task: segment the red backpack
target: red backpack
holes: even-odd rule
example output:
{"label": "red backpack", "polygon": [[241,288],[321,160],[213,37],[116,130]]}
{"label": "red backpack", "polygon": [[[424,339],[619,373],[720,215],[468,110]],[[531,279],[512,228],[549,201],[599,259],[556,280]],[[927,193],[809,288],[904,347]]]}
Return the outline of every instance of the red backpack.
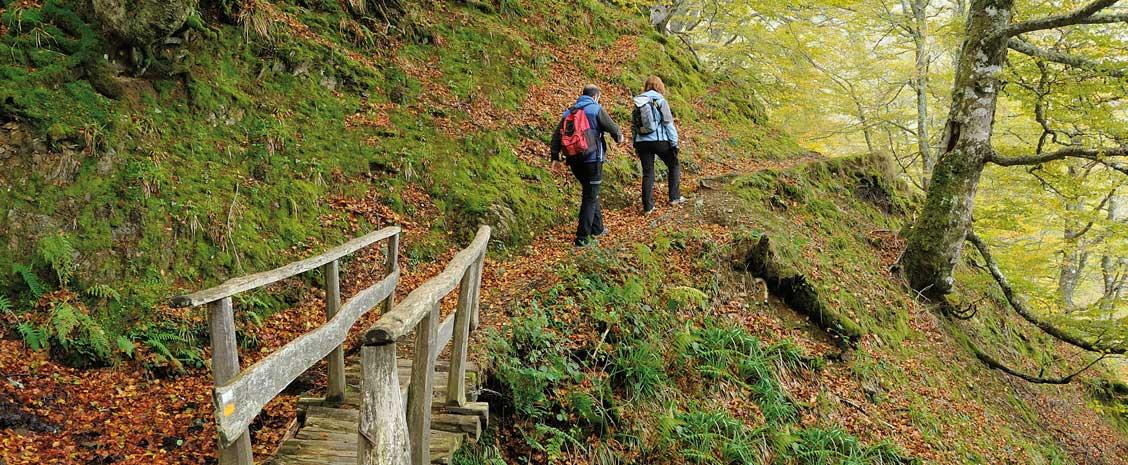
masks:
{"label": "red backpack", "polygon": [[598,144],[596,132],[590,123],[582,107],[572,107],[562,123],[561,132],[561,140],[564,153],[570,159],[591,154],[598,149]]}

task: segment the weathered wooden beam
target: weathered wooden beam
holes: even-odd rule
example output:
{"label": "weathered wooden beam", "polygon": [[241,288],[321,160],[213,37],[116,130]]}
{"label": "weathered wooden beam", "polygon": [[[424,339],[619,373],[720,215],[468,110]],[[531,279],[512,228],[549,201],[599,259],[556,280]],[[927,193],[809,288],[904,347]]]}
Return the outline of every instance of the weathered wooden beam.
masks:
{"label": "weathered wooden beam", "polygon": [[437,333],[440,304],[436,301],[430,305],[430,311],[416,327],[411,381],[408,391],[407,420],[410,442],[412,465],[426,465],[430,463],[429,439],[432,395],[435,357],[434,344]]}
{"label": "weathered wooden beam", "polygon": [[391,311],[385,314],[367,333],[364,340],[366,344],[381,344],[397,340],[411,331],[419,321],[429,314],[433,303],[439,301],[457,286],[466,272],[486,250],[490,235],[490,227],[481,225],[471,245],[456,254],[441,273],[429,280],[413,291]]}
{"label": "weathered wooden beam", "polygon": [[[209,307],[209,326],[212,350],[212,369],[214,381],[217,385],[225,383],[232,378],[237,376],[240,369],[239,358],[231,297],[227,297],[211,303]],[[244,427],[231,430],[228,436],[220,435],[218,439],[219,465],[252,465],[252,453],[248,428]],[[227,413],[221,410],[218,415]]]}
{"label": "weathered wooden beam", "polygon": [[[328,367],[327,372],[328,378],[325,399],[330,402],[338,402],[343,401],[346,387],[345,376],[344,351],[339,343],[330,353],[326,359]],[[339,281],[339,261],[335,259],[322,267],[325,283],[326,321],[330,321],[338,312],[341,306],[341,299]]]}
{"label": "weathered wooden beam", "polygon": [[[387,243],[385,269],[389,273],[399,268],[398,261],[400,241],[400,234],[398,233],[390,237]],[[384,302],[383,314],[389,313],[394,309],[395,301],[394,291]]]}
{"label": "weathered wooden beam", "polygon": [[453,336],[455,327],[455,315],[453,314],[447,317],[439,326],[435,342],[435,348],[434,350],[436,354],[440,353],[451,340]]}
{"label": "weathered wooden beam", "polygon": [[472,415],[478,417],[484,427],[488,425],[489,421],[489,405],[485,402],[467,402],[464,406],[446,405],[439,407],[438,411],[458,415]]}
{"label": "weathered wooden beam", "polygon": [[466,404],[465,381],[465,367],[468,345],[471,315],[473,311],[474,289],[479,267],[475,264],[463,277],[459,293],[459,300],[454,317],[454,335],[453,344],[450,355],[450,368],[447,387],[447,402],[460,406]]}
{"label": "weathered wooden beam", "polygon": [[481,285],[485,262],[485,254],[484,250],[482,254],[478,259],[475,266],[475,281],[473,287],[472,310],[470,313],[470,326],[471,330],[477,329],[480,323],[480,315]]}
{"label": "weathered wooden beam", "polygon": [[271,400],[298,376],[341,344],[349,330],[358,319],[393,292],[399,278],[399,270],[395,270],[380,282],[360,292],[343,305],[336,315],[320,327],[297,338],[228,381],[220,383],[215,389],[218,428],[224,440],[231,440],[244,431],[265,404]]}
{"label": "weathered wooden beam", "polygon": [[357,450],[359,465],[406,465],[410,464],[409,440],[406,420],[404,414],[405,409],[399,385],[396,361],[396,345],[392,343],[379,346],[365,346],[361,348],[362,384],[362,399],[359,417]]}
{"label": "weathered wooden beam", "polygon": [[272,270],[231,279],[215,287],[194,293],[173,298],[171,303],[172,307],[195,307],[222,299],[249,290],[261,287],[314,269],[345,256],[380,240],[398,235],[400,231],[399,227],[394,226],[379,230],[351,240],[322,254],[283,266]]}

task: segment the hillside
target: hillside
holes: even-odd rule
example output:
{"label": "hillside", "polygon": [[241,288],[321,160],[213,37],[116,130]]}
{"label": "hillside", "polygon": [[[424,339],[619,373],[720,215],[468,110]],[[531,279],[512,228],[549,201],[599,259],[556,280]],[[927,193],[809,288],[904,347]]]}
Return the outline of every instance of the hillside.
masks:
{"label": "hillside", "polygon": [[[676,37],[656,33],[633,2],[487,0],[367,3],[386,7],[359,14],[345,0],[208,1],[170,37],[151,47],[129,45],[107,31],[83,0],[0,0],[0,285],[0,463],[216,463],[206,311],[168,308],[171,296],[304,257],[387,224],[405,227],[401,295],[436,273],[481,222],[495,227],[475,357],[492,373],[481,396],[495,406],[496,429],[454,459],[460,465],[511,463],[832,464],[941,463],[1128,464],[1128,390],[1096,368],[1063,387],[1029,384],[980,364],[971,346],[998,349],[996,356],[1034,373],[1051,362],[1080,369],[1078,355],[1016,318],[974,255],[959,267],[954,313],[914,299],[894,270],[919,199],[885,156],[827,157],[807,152],[769,121],[758,83],[708,72]],[[594,248],[571,247],[578,190],[568,173],[547,163],[549,132],[585,82],[599,84],[613,119],[629,121],[629,98],[652,72],[665,80],[684,140],[682,153],[688,204],[643,216],[638,207],[639,167],[629,146],[613,147],[603,191],[609,234]],[[324,321],[324,293],[312,282],[286,283],[237,299],[239,339],[244,367]],[[270,402],[251,426],[257,463],[271,455],[295,418],[296,396],[325,387],[321,365]],[[374,282],[381,266],[378,250],[346,264],[345,296]]]}
{"label": "hillside", "polygon": [[897,236],[913,204],[886,158],[868,157],[805,162],[798,168],[769,169],[702,180],[691,209],[670,211],[654,219],[630,218],[645,225],[604,242],[599,250],[560,257],[550,272],[531,272],[514,287],[529,300],[504,293],[495,303],[506,312],[491,314],[503,328],[490,351],[496,373],[496,398],[517,423],[498,432],[499,449],[484,448],[462,463],[477,464],[499,455],[508,463],[657,463],[821,464],[826,463],[1046,463],[1121,464],[1128,455],[1128,439],[1113,418],[1093,411],[1103,375],[1098,370],[1069,386],[1034,385],[986,368],[965,346],[1020,340],[1026,355],[1036,359],[1074,355],[1012,315],[987,276],[969,267],[962,271],[971,282],[960,297],[978,302],[980,311],[967,321],[945,316],[910,298],[891,269],[904,242]]}
{"label": "hillside", "polygon": [[[206,27],[188,26],[153,51],[154,59],[141,76],[130,55],[137,51],[88,21],[92,14],[83,1],[12,1],[2,10],[0,108],[1,235],[0,288],[18,315],[8,322],[47,323],[21,314],[35,308],[75,305],[91,316],[95,347],[71,347],[59,340],[48,341],[88,363],[107,364],[122,358],[118,346],[138,345],[171,328],[153,326],[158,308],[179,290],[205,287],[233,276],[273,267],[388,223],[407,226],[409,263],[429,263],[482,222],[496,226],[497,249],[504,252],[537,240],[539,232],[570,217],[571,179],[548,171],[546,144],[559,111],[571,103],[585,80],[603,84],[616,120],[628,119],[627,97],[651,71],[665,77],[674,90],[670,97],[695,149],[687,152],[687,171],[699,171],[749,149],[781,158],[799,150],[766,127],[762,106],[738,82],[701,74],[687,51],[656,34],[633,35],[645,27],[627,11],[594,3],[417,3],[391,16],[389,29],[380,17],[350,14],[340,2],[204,2],[199,10]],[[636,168],[628,156],[617,156],[607,175],[616,181],[608,202],[625,204]],[[264,316],[293,297],[257,295]],[[185,361],[199,362],[199,354],[173,354]]]}

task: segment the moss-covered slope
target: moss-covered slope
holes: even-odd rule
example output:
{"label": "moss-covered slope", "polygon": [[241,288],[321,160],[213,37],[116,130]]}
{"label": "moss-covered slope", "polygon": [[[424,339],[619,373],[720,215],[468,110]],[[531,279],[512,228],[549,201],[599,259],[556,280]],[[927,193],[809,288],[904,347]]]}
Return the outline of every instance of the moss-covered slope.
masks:
{"label": "moss-covered slope", "polygon": [[[626,96],[651,72],[666,78],[679,120],[688,130],[688,169],[725,157],[744,157],[751,150],[778,158],[796,152],[794,145],[765,127],[765,116],[750,87],[702,72],[685,49],[652,32],[635,10],[594,1],[411,2],[392,18],[352,14],[337,1],[201,2],[198,18],[153,49],[144,75],[134,63],[139,50],[111,39],[81,0],[7,1],[0,5],[0,233],[0,291],[19,315],[9,321],[41,322],[43,318],[23,315],[37,306],[50,312],[58,298],[41,303],[42,296],[57,289],[76,292],[73,303],[94,317],[110,336],[137,339],[132,329],[177,290],[203,287],[237,275],[273,267],[389,222],[409,227],[408,258],[427,262],[483,222],[498,226],[499,249],[530,243],[542,229],[567,217],[565,181],[546,170],[547,138],[559,112],[585,80],[604,85],[615,118],[628,119]],[[608,176],[626,180],[636,169],[628,156],[617,156]],[[114,298],[92,297],[93,288]],[[608,198],[628,198],[612,189]]]}
{"label": "moss-covered slope", "polygon": [[[1098,410],[1091,407],[1087,385],[1099,385],[1100,399],[1115,399],[1116,387],[1100,382],[1099,370],[1072,386],[1037,386],[1009,377],[982,365],[964,345],[970,340],[1003,353],[1022,352],[1013,358],[1060,362],[1067,352],[1001,307],[990,305],[990,283],[971,280],[963,290],[969,300],[988,295],[971,321],[943,317],[908,293],[893,268],[904,245],[899,233],[914,204],[883,157],[812,160],[797,167],[708,180],[694,195],[692,205],[654,219],[654,231],[624,236],[566,260],[553,273],[559,280],[506,309],[512,318],[489,352],[497,372],[494,402],[508,407],[499,436],[500,456],[522,463],[822,464],[1123,463],[1128,441]],[[749,251],[766,240],[771,244],[772,265],[780,276],[801,277],[818,308],[849,326],[851,343],[841,343],[842,329],[799,307],[770,283],[757,280],[758,267],[749,267]],[[488,447],[466,453],[463,464],[489,463],[495,452]]]}

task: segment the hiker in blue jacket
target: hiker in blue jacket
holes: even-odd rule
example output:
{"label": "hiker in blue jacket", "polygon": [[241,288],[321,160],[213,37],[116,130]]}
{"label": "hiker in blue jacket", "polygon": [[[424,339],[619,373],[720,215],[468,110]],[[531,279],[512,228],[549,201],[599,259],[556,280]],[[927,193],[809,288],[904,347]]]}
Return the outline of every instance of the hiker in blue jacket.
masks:
{"label": "hiker in blue jacket", "polygon": [[677,205],[685,202],[686,198],[681,195],[680,190],[679,137],[669,105],[663,95],[666,91],[663,81],[658,76],[651,76],[645,81],[642,95],[634,97],[634,108],[632,120],[632,131],[634,135],[634,147],[642,166],[643,175],[642,198],[644,214],[650,214],[655,208],[653,189],[655,178],[654,167],[656,155],[668,168],[669,205]]}
{"label": "hiker in blue jacket", "polygon": [[582,94],[573,106],[566,110],[552,137],[551,146],[551,158],[554,163],[561,160],[561,152],[563,148],[562,131],[565,121],[574,109],[583,111],[596,137],[595,147],[584,154],[568,158],[567,162],[576,179],[582,186],[582,197],[575,240],[575,246],[585,246],[591,243],[593,238],[605,234],[608,230],[604,227],[599,198],[599,193],[602,181],[602,170],[608,147],[604,135],[609,132],[616,143],[622,143],[623,138],[621,130],[599,103],[600,89],[596,86],[590,84],[584,87]]}

